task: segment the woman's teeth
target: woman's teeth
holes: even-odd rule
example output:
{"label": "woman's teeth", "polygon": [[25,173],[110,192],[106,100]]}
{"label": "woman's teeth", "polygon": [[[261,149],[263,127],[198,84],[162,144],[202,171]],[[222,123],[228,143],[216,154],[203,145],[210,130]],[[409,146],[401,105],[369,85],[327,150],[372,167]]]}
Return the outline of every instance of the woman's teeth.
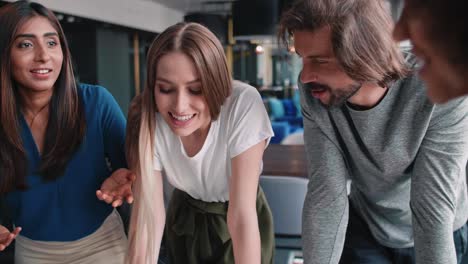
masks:
{"label": "woman's teeth", "polygon": [[171,116],[175,119],[179,121],[186,121],[190,119],[195,115],[191,114],[193,115],[188,115],[178,116],[171,113]]}
{"label": "woman's teeth", "polygon": [[46,69],[42,69],[38,70],[33,70],[32,72],[40,74],[45,74],[50,72],[52,70]]}

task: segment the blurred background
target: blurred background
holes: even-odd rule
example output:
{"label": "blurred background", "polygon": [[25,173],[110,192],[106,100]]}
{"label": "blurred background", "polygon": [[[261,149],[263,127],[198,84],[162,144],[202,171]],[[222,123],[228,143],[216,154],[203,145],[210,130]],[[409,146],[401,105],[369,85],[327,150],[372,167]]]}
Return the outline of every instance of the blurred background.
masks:
{"label": "blurred background", "polygon": [[[217,1],[195,0],[39,0],[38,2],[55,11],[63,27],[70,46],[79,81],[87,83],[104,85],[114,96],[126,115],[131,98],[142,90],[145,82],[146,60],[146,53],[154,37],[170,25],[183,21],[199,22],[212,30],[219,38],[225,49],[230,69],[234,78],[250,84],[258,89],[264,99],[265,106],[271,118],[276,136],[272,139],[272,143],[281,143],[289,135],[302,132],[302,125],[297,88],[297,78],[301,68],[301,63],[293,47],[286,47],[278,43],[276,36],[276,27],[282,12],[292,4],[293,0],[225,0]],[[388,1],[389,12],[396,18],[401,8],[401,0]],[[7,1],[0,1],[0,5],[4,5]]]}

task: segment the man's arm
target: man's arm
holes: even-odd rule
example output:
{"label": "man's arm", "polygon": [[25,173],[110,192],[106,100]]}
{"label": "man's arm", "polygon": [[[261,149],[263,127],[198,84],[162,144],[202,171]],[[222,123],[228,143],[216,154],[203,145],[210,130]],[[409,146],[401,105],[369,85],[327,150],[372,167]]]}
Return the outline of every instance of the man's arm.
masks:
{"label": "man's arm", "polygon": [[[415,161],[411,190],[411,208],[413,216],[413,224],[416,259],[416,263],[457,263],[453,237],[454,222],[457,210],[457,197],[461,193],[466,193],[465,170],[468,154],[468,99],[454,101],[443,106],[436,106],[430,124]],[[466,194],[464,194],[462,199],[466,199]]]}
{"label": "man's arm", "polygon": [[338,263],[340,259],[344,243],[347,224],[348,222],[348,201],[346,185],[346,179],[347,171],[344,159],[342,154],[336,145],[330,140],[329,135],[324,134],[313,120],[310,114],[310,110],[303,99],[302,106],[304,121],[304,134],[305,146],[308,163],[309,182],[308,189],[303,208],[303,225],[302,229],[303,243],[303,251],[305,263]]}

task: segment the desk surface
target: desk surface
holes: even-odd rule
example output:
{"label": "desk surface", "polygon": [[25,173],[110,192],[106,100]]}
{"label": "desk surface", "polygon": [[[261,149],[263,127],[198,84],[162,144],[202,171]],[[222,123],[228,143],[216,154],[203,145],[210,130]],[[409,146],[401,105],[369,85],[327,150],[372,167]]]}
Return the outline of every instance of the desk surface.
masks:
{"label": "desk surface", "polygon": [[290,145],[270,144],[267,148],[264,153],[263,160],[263,175],[293,176],[308,178],[307,177],[307,163],[305,154],[305,150],[303,145]]}

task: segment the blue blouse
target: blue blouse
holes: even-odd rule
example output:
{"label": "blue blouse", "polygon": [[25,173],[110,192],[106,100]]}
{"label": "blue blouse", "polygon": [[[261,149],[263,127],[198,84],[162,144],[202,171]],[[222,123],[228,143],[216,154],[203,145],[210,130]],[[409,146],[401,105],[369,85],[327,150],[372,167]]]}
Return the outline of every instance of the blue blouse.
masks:
{"label": "blue blouse", "polygon": [[21,134],[28,161],[27,190],[11,192],[6,197],[9,213],[15,225],[22,227],[21,235],[34,240],[47,241],[72,241],[85,237],[98,229],[112,210],[111,206],[97,199],[96,192],[100,187],[103,181],[110,175],[112,171],[126,166],[124,148],[126,120],[113,96],[104,87],[82,84],[77,89],[82,99],[86,115],[86,133],[81,145],[69,162],[64,174],[54,181],[46,182],[36,173],[41,159],[36,145],[28,126],[22,117],[21,122]]}

